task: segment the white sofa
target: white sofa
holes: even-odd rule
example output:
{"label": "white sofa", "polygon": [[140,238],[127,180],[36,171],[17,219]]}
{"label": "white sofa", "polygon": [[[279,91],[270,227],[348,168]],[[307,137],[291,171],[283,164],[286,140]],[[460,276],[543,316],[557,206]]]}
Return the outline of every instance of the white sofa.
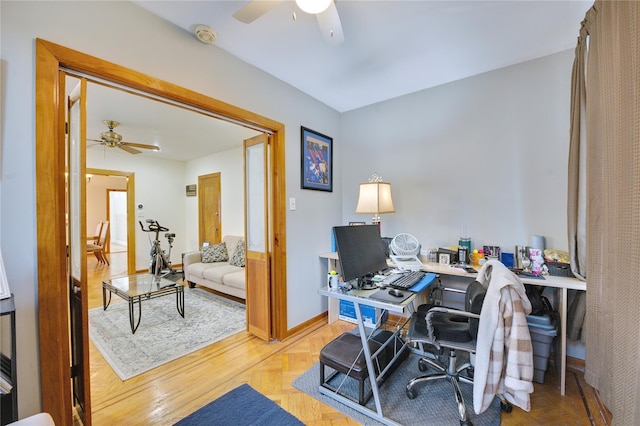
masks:
{"label": "white sofa", "polygon": [[229,263],[239,243],[242,245],[239,250],[242,250],[242,265],[244,265],[244,238],[240,236],[234,236],[228,235],[223,237],[222,241],[226,246],[229,260],[225,261],[216,261],[208,263],[202,263],[202,251],[197,251],[184,253],[182,261],[185,280],[189,283],[190,288],[194,288],[196,284],[202,286],[207,287],[216,291],[242,299],[246,299],[246,292],[245,269],[243,266],[235,266]]}

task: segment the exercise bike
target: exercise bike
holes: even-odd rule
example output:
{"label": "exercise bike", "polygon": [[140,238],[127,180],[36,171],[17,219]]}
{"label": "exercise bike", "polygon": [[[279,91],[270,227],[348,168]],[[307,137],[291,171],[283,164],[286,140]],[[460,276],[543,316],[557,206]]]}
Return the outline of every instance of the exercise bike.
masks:
{"label": "exercise bike", "polygon": [[[155,239],[151,243],[149,269],[149,273],[154,276],[156,281],[169,275],[178,274],[183,272],[172,268],[171,259],[170,260],[172,245],[175,237],[175,233],[169,233],[169,228],[162,226],[155,219],[145,219],[148,224],[147,229],[145,229],[143,224],[140,220],[139,223],[143,232],[155,233]],[[164,235],[168,242],[169,246],[168,252],[162,249],[159,237],[160,232],[166,232]]]}

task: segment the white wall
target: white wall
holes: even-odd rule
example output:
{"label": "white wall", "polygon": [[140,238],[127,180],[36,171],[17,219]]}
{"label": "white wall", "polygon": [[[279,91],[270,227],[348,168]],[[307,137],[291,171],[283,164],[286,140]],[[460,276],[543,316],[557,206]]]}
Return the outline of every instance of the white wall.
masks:
{"label": "white wall", "polygon": [[[126,179],[119,177],[114,177],[98,175],[94,175],[87,180],[86,189],[86,219],[87,237],[93,236],[96,230],[96,226],[99,221],[110,220],[106,216],[108,207],[107,190],[114,189],[126,190]],[[113,239],[113,228],[109,231]]]}
{"label": "white wall", "polygon": [[[327,267],[317,255],[330,249],[330,227],[353,220],[369,220],[368,216],[354,214],[358,185],[376,171],[392,183],[397,213],[383,216],[383,235],[412,232],[426,245],[455,244],[465,223],[475,244],[490,243],[502,245],[526,244],[531,233],[546,235],[550,246],[565,248],[565,205],[570,53],[556,55],[339,115],[340,114],[295,89],[212,46],[199,43],[193,36],[127,2],[2,2],[1,29],[2,182],[0,239],[9,281],[16,296],[18,324],[19,410],[22,418],[40,410],[37,317],[35,171],[34,38],[39,37],[163,79],[284,123],[285,127],[287,197],[296,198],[297,209],[287,214],[288,326],[293,327],[325,311],[327,302],[316,293]],[[300,190],[300,125],[334,138],[334,192]],[[167,224],[190,245],[193,237],[187,226],[189,207],[181,213],[164,208],[158,196],[144,196],[145,214]],[[170,187],[165,196],[185,199],[184,185],[194,182],[181,166],[167,163],[163,181]],[[124,156],[116,169],[135,171],[139,164]],[[136,181],[136,191],[142,194],[159,187]],[[118,21],[118,31],[98,32],[95,28],[110,28]],[[136,262],[146,266],[146,254]]]}
{"label": "white wall", "polygon": [[[34,39],[39,37],[171,82],[284,123],[287,152],[286,181],[288,196],[298,197],[298,210],[289,214],[287,220],[288,282],[293,291],[289,293],[289,326],[296,325],[322,312],[322,303],[318,295],[309,301],[319,284],[308,277],[320,275],[317,254],[326,249],[327,229],[341,218],[339,188],[332,193],[312,193],[299,190],[299,126],[304,125],[328,135],[339,136],[339,117],[337,112],[282,82],[232,57],[214,45],[203,45],[192,36],[129,2],[22,2],[3,2],[1,15],[2,93],[0,100],[2,108],[2,144],[1,245],[9,279],[16,297],[18,328],[19,411],[22,417],[40,410],[39,359],[37,332],[37,300],[35,178],[35,88]],[[145,197],[145,214],[166,223],[180,235],[185,235],[185,215],[156,209],[155,197]],[[166,195],[184,198],[184,172],[176,174],[178,185]],[[96,31],[96,28],[113,28],[113,22],[119,22],[117,31]],[[149,188],[144,182],[135,186],[141,193]],[[312,228],[307,225],[309,217],[316,219]],[[146,265],[141,256],[136,263]],[[131,169],[128,164],[116,169]]]}
{"label": "white wall", "polygon": [[456,246],[465,227],[474,247],[499,244],[505,252],[513,252],[515,245],[529,245],[531,234],[546,236],[547,247],[567,250],[566,199],[569,122],[570,76],[574,51],[566,51],[561,53],[462,80],[342,114],[342,141],[340,154],[344,165],[342,180],[344,222],[359,220],[370,221],[369,215],[354,214],[359,182],[365,182],[375,171],[391,184],[396,213],[382,215],[382,235],[391,237],[403,231],[415,235],[424,247]]}
{"label": "white wall", "polygon": [[[127,242],[126,209],[126,193],[121,193],[124,201],[121,206],[120,204],[108,206],[109,202],[108,197],[108,190],[122,190],[126,191],[127,182],[125,178],[121,177],[98,175],[94,175],[89,179],[87,179],[86,190],[86,225],[88,238],[95,235],[97,222],[110,220],[108,232],[110,242],[126,246]],[[107,211],[109,206],[111,208],[109,211],[112,217],[115,213],[123,219],[119,222],[114,222],[111,217],[107,217]]]}
{"label": "white wall", "polygon": [[[381,234],[391,237],[403,231],[415,235],[424,247],[456,246],[465,228],[473,246],[498,245],[505,252],[513,253],[515,245],[529,245],[531,234],[545,235],[547,248],[567,250],[567,175],[569,131],[570,76],[574,54],[571,50],[462,80],[342,114],[342,143],[340,154],[345,165],[342,171],[343,224],[353,221],[370,221],[370,215],[358,215],[354,213],[358,195],[358,184],[367,180],[375,171],[391,184],[396,213],[382,215]],[[584,360],[583,342],[569,342],[568,355]]]}
{"label": "white wall", "polygon": [[[146,270],[149,265],[149,253],[151,240],[156,237],[154,233],[143,232],[137,221],[141,221],[147,229],[146,219],[155,219],[162,225],[169,228],[171,232],[176,233],[171,256],[172,263],[179,264],[181,260],[181,254],[185,249],[186,245],[185,234],[185,211],[183,202],[186,197],[184,184],[185,162],[155,159],[133,155],[115,150],[108,151],[87,149],[87,167],[101,169],[135,173],[135,186],[136,256],[136,270]],[[169,245],[161,232],[160,237],[163,249],[167,250]],[[145,206],[141,211],[136,208],[139,202]]]}
{"label": "white wall", "polygon": [[[234,149],[225,151],[187,162],[186,167],[184,185],[198,184],[198,176],[219,172],[221,177],[221,213],[222,235],[244,235],[244,217],[243,154],[242,141],[238,141],[239,147]],[[199,246],[198,221],[198,197],[186,197],[186,251],[197,250]]]}

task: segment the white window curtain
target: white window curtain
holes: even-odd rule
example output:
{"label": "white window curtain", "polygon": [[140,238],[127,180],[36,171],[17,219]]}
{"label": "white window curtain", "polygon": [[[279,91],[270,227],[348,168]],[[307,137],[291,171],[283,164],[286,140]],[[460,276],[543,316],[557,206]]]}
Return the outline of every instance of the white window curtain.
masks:
{"label": "white window curtain", "polygon": [[586,15],[578,42],[573,78],[571,140],[569,166],[569,245],[573,270],[587,278],[585,339],[586,343],[585,380],[597,389],[603,402],[612,411],[614,425],[640,425],[640,320],[640,281],[637,269],[640,264],[640,1],[597,1]]}

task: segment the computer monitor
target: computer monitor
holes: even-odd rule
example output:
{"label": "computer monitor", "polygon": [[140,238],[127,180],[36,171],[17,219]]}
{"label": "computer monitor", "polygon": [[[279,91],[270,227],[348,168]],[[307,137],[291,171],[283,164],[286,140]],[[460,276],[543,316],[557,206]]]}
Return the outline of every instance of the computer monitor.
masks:
{"label": "computer monitor", "polygon": [[360,225],[358,226],[336,226],[333,229],[343,281],[346,282],[356,279],[358,288],[368,288],[372,287],[371,279],[375,274],[388,268],[382,241],[378,225]]}

